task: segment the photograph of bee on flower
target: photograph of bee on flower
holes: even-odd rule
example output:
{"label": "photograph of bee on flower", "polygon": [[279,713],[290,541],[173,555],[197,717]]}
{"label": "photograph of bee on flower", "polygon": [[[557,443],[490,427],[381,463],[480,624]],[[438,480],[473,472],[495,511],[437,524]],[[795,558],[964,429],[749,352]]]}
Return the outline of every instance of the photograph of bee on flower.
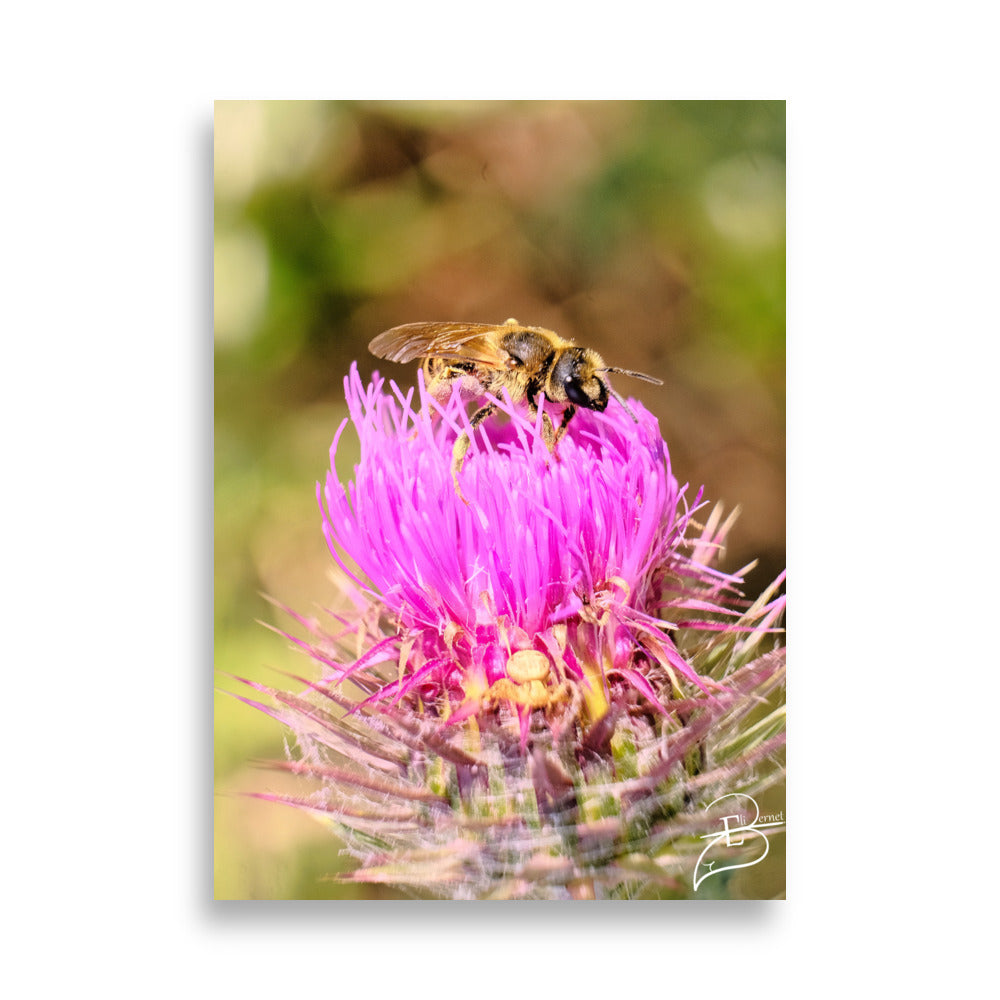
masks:
{"label": "photograph of bee on flower", "polygon": [[217,899],[782,899],[785,891],[785,113],[784,102],[224,102],[215,104],[215,894]]}

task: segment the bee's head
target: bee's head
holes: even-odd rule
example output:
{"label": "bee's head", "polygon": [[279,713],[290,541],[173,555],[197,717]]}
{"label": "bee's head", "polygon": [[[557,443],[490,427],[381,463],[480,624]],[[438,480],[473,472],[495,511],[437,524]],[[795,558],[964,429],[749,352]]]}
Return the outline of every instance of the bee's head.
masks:
{"label": "bee's head", "polygon": [[597,375],[597,370],[604,367],[603,360],[593,351],[576,347],[565,350],[558,359],[552,371],[551,383],[556,395],[562,394],[570,402],[581,408],[604,411],[609,400],[609,387],[605,381]]}
{"label": "bee's head", "polygon": [[550,379],[555,393],[563,393],[568,401],[579,407],[603,412],[607,406],[610,396],[614,396],[635,421],[635,416],[623,398],[605,380],[602,373],[613,372],[641,379],[662,386],[662,381],[647,375],[622,369],[607,367],[601,357],[594,351],[582,348],[570,348],[565,351],[555,364]]}

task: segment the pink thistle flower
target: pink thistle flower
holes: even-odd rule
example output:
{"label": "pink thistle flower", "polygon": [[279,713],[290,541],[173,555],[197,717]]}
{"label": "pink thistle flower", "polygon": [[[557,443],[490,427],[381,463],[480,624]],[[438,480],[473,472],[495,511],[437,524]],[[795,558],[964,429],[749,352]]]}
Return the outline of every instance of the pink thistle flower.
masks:
{"label": "pink thistle flower", "polygon": [[439,404],[419,385],[405,394],[378,378],[363,386],[355,365],[345,383],[349,413],[331,447],[331,469],[344,431],[351,422],[360,438],[360,460],[346,489],[331,472],[317,490],[327,544],[347,578],[356,616],[339,618],[340,633],[328,633],[315,621],[292,615],[314,638],[289,637],[322,665],[322,677],[299,696],[251,683],[277,706],[247,700],[296,732],[302,757],[285,767],[320,781],[316,794],[284,800],[334,820],[363,865],[356,878],[426,887],[445,895],[585,895],[639,882],[677,888],[675,869],[695,849],[677,850],[695,827],[690,813],[728,791],[765,787],[779,771],[760,776],[757,766],[773,759],[783,742],[783,711],[773,703],[783,678],[783,651],[763,648],[785,609],[778,581],[752,605],[740,594],[741,577],[714,567],[732,522],[716,510],[699,526],[700,490],[691,502],[673,475],[657,421],[640,403],[629,401],[635,420],[621,407],[577,412],[554,457],[543,444],[541,410],[533,424],[508,398],[496,400],[500,413],[473,432],[460,479],[467,503],[456,493],[451,474],[452,445],[469,423],[460,393]]}
{"label": "pink thistle flower", "polygon": [[[700,494],[690,508],[670,469],[669,456],[654,416],[633,401],[637,423],[618,405],[601,414],[583,410],[576,415],[554,459],[540,437],[541,409],[534,426],[508,399],[497,403],[510,420],[501,427],[494,421],[474,433],[461,477],[469,505],[454,492],[450,472],[451,445],[468,421],[458,391],[443,408],[419,385],[420,405],[393,385],[389,394],[380,378],[364,388],[355,368],[346,382],[348,406],[361,443],[361,460],[346,492],[331,472],[318,494],[324,510],[323,529],[335,559],[362,590],[381,602],[398,624],[397,632],[374,652],[375,661],[399,660],[399,680],[377,693],[380,699],[418,693],[426,705],[449,704],[454,722],[480,711],[488,691],[499,690],[515,703],[526,694],[507,668],[518,652],[532,651],[549,661],[549,674],[559,684],[578,685],[592,721],[603,714],[612,677],[620,678],[661,711],[667,711],[647,682],[648,665],[654,664],[707,690],[707,684],[678,652],[669,632],[693,625],[692,615],[736,616],[732,603],[739,580],[710,566],[724,539],[724,531],[704,530],[693,545],[686,537]],[[347,425],[345,419],[330,450],[332,467],[341,434]],[[654,612],[669,605],[673,620],[663,620]],[[341,553],[353,560],[358,572],[348,568]]]}

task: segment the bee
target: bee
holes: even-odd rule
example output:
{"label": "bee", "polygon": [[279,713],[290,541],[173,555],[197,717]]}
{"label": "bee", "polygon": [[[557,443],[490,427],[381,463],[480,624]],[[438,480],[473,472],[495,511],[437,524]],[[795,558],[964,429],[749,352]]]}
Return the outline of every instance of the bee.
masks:
{"label": "bee", "polygon": [[[428,391],[439,401],[449,398],[457,383],[463,400],[480,400],[487,394],[498,398],[505,388],[515,404],[526,400],[532,420],[537,416],[539,396],[564,406],[558,428],[554,426],[548,412],[543,413],[543,435],[548,449],[553,455],[577,408],[605,411],[611,395],[637,420],[624,399],[606,382],[605,373],[619,373],[661,386],[663,381],[644,374],[608,366],[597,352],[583,348],[547,329],[522,325],[513,318],[500,325],[453,322],[421,322],[402,325],[381,333],[370,342],[369,350],[377,357],[402,364],[420,358]],[[451,471],[457,494],[464,500],[458,479],[471,441],[467,430],[454,443]],[[496,403],[486,402],[469,419],[473,430],[497,410]]]}

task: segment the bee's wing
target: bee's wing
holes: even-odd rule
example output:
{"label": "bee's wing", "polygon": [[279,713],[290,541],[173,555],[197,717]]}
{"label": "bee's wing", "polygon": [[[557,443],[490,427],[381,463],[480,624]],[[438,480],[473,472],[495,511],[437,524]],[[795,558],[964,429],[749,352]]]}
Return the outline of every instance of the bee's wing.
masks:
{"label": "bee's wing", "polygon": [[376,356],[394,362],[405,363],[418,358],[430,357],[469,361],[493,367],[501,367],[507,356],[498,348],[496,335],[502,328],[494,325],[453,322],[420,322],[395,327],[375,337],[369,344],[369,350]]}

